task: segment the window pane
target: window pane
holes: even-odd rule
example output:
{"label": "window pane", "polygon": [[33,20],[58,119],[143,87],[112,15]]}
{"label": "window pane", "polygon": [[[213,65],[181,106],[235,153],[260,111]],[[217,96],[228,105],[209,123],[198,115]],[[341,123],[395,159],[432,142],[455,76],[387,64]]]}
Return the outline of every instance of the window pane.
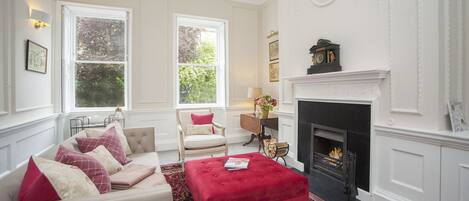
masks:
{"label": "window pane", "polygon": [[216,103],[216,70],[215,66],[211,67],[201,67],[183,66],[179,66],[179,104],[197,104]]}
{"label": "window pane", "polygon": [[179,26],[178,29],[178,54],[178,59],[179,63],[202,64],[208,64],[215,65],[217,52],[216,53],[217,38],[217,34],[216,29],[206,28],[202,28],[183,26]]}
{"label": "window pane", "polygon": [[77,60],[100,61],[125,61],[125,23],[123,20],[107,19],[84,17],[77,17],[76,30],[76,48]]}
{"label": "window pane", "polygon": [[80,63],[76,63],[76,70],[76,107],[107,107],[126,106],[124,101],[125,97],[124,64],[102,64]]}

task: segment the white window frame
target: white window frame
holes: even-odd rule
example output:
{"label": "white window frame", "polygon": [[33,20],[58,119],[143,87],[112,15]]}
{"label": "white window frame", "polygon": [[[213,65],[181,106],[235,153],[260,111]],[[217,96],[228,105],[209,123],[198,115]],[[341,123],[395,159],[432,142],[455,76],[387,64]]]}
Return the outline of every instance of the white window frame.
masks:
{"label": "white window frame", "polygon": [[[64,112],[107,111],[114,111],[116,107],[76,107],[75,74],[76,70],[75,65],[76,62],[85,63],[110,64],[124,64],[124,106],[120,106],[125,110],[130,110],[130,72],[132,62],[131,57],[131,29],[131,17],[132,11],[131,9],[112,7],[91,5],[78,3],[60,2],[62,9],[62,39],[63,87],[63,92]],[[125,57],[124,61],[86,61],[76,60],[76,29],[76,16],[97,18],[123,20],[125,24]]]}
{"label": "white window frame", "polygon": [[[227,106],[227,77],[226,73],[228,68],[228,22],[227,20],[211,18],[180,14],[174,14],[174,55],[173,59],[174,63],[175,89],[175,102],[176,108],[193,108],[216,107],[222,108]],[[179,40],[178,27],[182,25],[195,27],[212,28],[217,29],[217,63],[215,64],[216,68],[216,103],[185,104],[180,104],[179,97],[180,99],[179,82],[179,66],[181,65],[202,67],[205,65],[195,64],[183,64],[179,63],[179,52],[178,50],[179,46],[178,42]],[[206,65],[211,67],[212,65]]]}

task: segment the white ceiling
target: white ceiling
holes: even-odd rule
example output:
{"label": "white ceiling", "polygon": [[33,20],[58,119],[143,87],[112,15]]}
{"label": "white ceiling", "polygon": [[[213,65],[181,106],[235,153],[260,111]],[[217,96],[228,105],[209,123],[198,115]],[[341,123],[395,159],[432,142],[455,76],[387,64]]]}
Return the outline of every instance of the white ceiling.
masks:
{"label": "white ceiling", "polygon": [[234,0],[232,1],[238,2],[252,4],[257,5],[261,5],[267,1],[268,0]]}

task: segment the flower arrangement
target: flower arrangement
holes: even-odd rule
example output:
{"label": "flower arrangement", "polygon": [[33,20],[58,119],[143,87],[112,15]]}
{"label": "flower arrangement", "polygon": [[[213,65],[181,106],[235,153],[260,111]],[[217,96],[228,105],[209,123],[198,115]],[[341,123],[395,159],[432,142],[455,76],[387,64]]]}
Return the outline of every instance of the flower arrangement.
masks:
{"label": "flower arrangement", "polygon": [[262,116],[265,118],[267,118],[270,110],[271,112],[276,105],[277,107],[277,100],[273,98],[269,95],[262,95],[264,96],[259,97],[254,101],[257,103],[255,104],[260,106],[262,112]]}

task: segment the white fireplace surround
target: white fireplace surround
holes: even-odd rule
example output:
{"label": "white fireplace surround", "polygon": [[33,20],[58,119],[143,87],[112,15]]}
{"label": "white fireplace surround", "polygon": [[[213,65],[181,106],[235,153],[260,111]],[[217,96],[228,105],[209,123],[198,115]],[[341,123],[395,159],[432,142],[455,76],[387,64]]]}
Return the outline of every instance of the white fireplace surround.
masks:
{"label": "white fireplace surround", "polygon": [[[303,164],[297,161],[297,153],[298,138],[297,133],[298,111],[298,101],[332,102],[333,103],[365,104],[371,106],[371,125],[374,125],[374,116],[377,100],[380,94],[380,85],[383,80],[387,78],[390,70],[380,69],[369,69],[367,70],[334,72],[321,74],[306,75],[302,76],[284,77],[281,81],[291,88],[287,89],[292,94],[283,94],[283,104],[293,104],[294,108],[293,114],[286,112],[280,112],[279,127],[279,138],[292,144],[292,150],[288,157],[293,159],[290,164],[303,171]],[[359,200],[371,200],[371,194],[359,189]],[[370,161],[370,192],[373,192],[373,175],[374,167],[373,161]],[[370,128],[371,137],[370,142],[371,145],[370,150],[371,155],[370,158],[374,158],[373,153],[375,153],[373,145],[374,143],[374,136],[373,129]],[[282,118],[286,114],[291,118]]]}

